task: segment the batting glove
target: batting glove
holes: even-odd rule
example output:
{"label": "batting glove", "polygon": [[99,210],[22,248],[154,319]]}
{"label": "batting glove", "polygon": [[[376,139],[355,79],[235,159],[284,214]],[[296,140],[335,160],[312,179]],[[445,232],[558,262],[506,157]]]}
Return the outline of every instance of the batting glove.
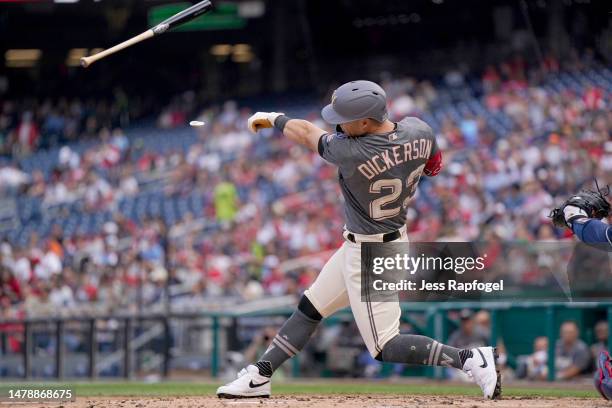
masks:
{"label": "batting glove", "polygon": [[247,124],[248,129],[253,133],[255,133],[261,129],[266,128],[272,128],[276,119],[285,113],[269,112],[257,112],[248,119]]}

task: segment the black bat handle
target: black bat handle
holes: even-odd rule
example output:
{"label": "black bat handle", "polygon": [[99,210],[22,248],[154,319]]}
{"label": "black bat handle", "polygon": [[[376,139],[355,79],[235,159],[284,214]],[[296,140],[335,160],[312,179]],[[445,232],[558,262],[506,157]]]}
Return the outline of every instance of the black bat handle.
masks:
{"label": "black bat handle", "polygon": [[163,33],[167,30],[185,23],[211,10],[212,8],[212,4],[210,0],[204,0],[170,17],[152,28],[153,32],[157,35]]}

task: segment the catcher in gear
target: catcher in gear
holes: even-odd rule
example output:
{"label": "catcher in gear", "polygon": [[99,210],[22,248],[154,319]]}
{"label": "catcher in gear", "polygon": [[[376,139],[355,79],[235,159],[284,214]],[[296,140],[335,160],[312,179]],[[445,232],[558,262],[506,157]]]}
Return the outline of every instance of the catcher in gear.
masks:
{"label": "catcher in gear", "polygon": [[[605,189],[600,189],[595,179],[596,190],[583,190],[566,200],[561,207],[553,209],[549,216],[556,227],[569,227],[580,240],[587,244],[612,248],[612,227],[602,221],[609,215],[611,207],[606,198],[609,194],[609,185]],[[598,357],[597,362],[597,370],[594,377],[594,384],[599,393],[607,400],[612,399],[612,367],[610,363],[611,359],[608,351],[602,351]]]}
{"label": "catcher in gear", "polygon": [[577,237],[583,242],[589,244],[609,245],[612,249],[612,227],[603,221],[610,213],[611,206],[606,197],[609,195],[610,189],[608,185],[604,190],[598,186],[597,181],[595,181],[596,187],[596,191],[590,190],[583,190],[566,200],[561,207],[553,209],[549,216],[552,220],[553,224],[558,227],[569,227]]}

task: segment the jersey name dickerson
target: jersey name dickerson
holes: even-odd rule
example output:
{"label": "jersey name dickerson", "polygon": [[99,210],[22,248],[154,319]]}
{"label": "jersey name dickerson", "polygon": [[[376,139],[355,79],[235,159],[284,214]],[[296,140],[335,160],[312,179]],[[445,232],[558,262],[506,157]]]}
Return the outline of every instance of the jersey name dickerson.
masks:
{"label": "jersey name dickerson", "polygon": [[438,150],[432,128],[418,118],[409,117],[397,122],[395,129],[389,133],[363,135],[359,137],[349,137],[342,133],[329,134],[320,138],[319,152],[324,159],[338,166],[338,180],[344,200],[346,227],[351,232],[362,234],[376,234],[397,230],[405,224],[406,209],[416,191],[417,186],[428,161]]}
{"label": "jersey name dickerson", "polygon": [[375,176],[379,175],[392,168],[408,161],[420,159],[428,159],[431,154],[433,144],[432,140],[423,138],[404,143],[403,146],[399,145],[393,147],[373,156],[368,160],[358,166],[359,172],[369,180],[373,179]]}

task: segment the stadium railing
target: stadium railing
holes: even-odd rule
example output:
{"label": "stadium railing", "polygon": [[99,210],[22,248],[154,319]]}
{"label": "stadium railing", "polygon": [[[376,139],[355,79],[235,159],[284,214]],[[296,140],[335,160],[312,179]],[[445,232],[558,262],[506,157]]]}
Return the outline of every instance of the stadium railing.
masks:
{"label": "stadium railing", "polygon": [[[216,311],[210,312],[205,311],[194,313],[116,314],[109,316],[104,315],[84,317],[33,318],[19,320],[0,320],[0,327],[21,327],[23,335],[21,354],[23,379],[32,380],[32,328],[41,324],[54,326],[55,344],[63,346],[54,349],[54,374],[57,379],[64,379],[64,359],[65,355],[64,338],[67,326],[73,323],[85,324],[87,333],[86,338],[88,367],[87,376],[92,379],[97,377],[97,320],[110,320],[121,321],[121,345],[123,364],[122,376],[132,379],[134,372],[133,364],[134,346],[132,342],[135,327],[145,322],[161,323],[163,329],[160,333],[162,361],[160,365],[160,373],[163,378],[169,376],[172,358],[171,349],[172,338],[171,324],[183,320],[194,321],[198,319],[207,319],[210,324],[210,372],[213,378],[219,375],[222,350],[221,333],[228,328],[226,320],[249,317],[254,318],[268,318],[288,316],[294,311],[289,306],[249,312]],[[502,313],[516,311],[544,311],[546,318],[542,323],[548,339],[548,381],[555,381],[555,345],[559,326],[557,322],[559,313],[569,310],[586,310],[592,312],[596,310],[607,314],[608,324],[612,328],[612,301],[592,302],[539,302],[533,301],[511,302],[458,302],[410,302],[401,304],[403,320],[410,323],[418,333],[442,340],[448,337],[446,320],[449,311],[468,309],[489,311],[491,315],[491,344],[496,344],[501,335],[499,320]],[[350,314],[350,310],[345,309],[330,317],[327,322],[334,323]],[[7,330],[0,329],[0,355],[5,354]],[[443,378],[443,368],[436,367],[426,371],[428,377]],[[292,373],[295,377],[300,376],[299,357],[293,359]],[[608,347],[612,349],[612,336],[608,341]]]}

